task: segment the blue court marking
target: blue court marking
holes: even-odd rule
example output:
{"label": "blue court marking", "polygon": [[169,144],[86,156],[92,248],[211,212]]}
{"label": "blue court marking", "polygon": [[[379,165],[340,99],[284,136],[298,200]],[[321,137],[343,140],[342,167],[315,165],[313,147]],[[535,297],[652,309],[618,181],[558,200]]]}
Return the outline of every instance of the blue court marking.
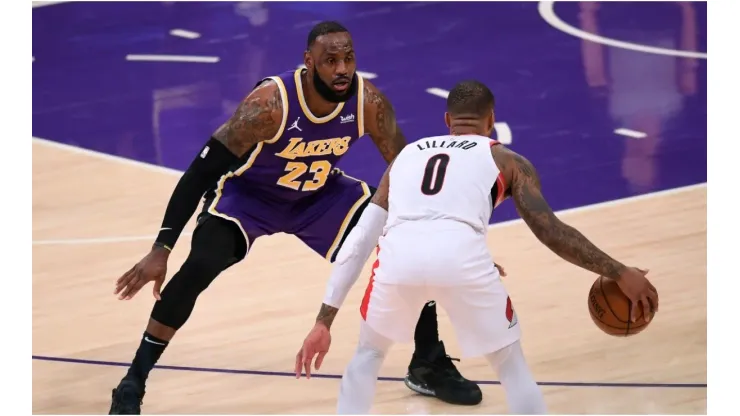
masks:
{"label": "blue court marking", "polygon": [[[551,381],[542,381],[537,383],[541,386],[576,387],[620,387],[643,388],[707,388],[707,383],[626,383],[604,382],[573,382]],[[285,372],[230,369],[201,367],[158,365],[155,368],[166,370],[235,374],[289,377],[295,377],[295,373]],[[78,364],[109,366],[128,367],[130,363],[58,357],[31,355],[33,360],[60,362]],[[337,374],[311,374],[314,378],[337,379],[341,379],[342,376]],[[490,380],[479,380],[474,382],[480,385],[499,385],[500,381]],[[403,378],[395,377],[379,377],[379,381],[403,381]]]}

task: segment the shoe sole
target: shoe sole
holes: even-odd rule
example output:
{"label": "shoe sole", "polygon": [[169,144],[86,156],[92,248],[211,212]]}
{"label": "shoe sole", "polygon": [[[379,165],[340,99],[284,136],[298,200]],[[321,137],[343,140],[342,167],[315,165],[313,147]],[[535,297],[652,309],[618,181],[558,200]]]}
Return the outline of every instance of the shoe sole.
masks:
{"label": "shoe sole", "polygon": [[429,397],[436,397],[436,393],[431,390],[425,388],[420,385],[418,385],[411,381],[407,375],[404,379],[404,384],[411,390],[419,394]]}
{"label": "shoe sole", "polygon": [[436,398],[446,403],[461,406],[474,406],[479,405],[482,399],[476,402],[467,402],[453,401],[443,397],[438,396],[434,391],[425,388],[420,385],[416,384],[410,380],[408,374],[404,379],[404,384],[411,390],[423,396]]}

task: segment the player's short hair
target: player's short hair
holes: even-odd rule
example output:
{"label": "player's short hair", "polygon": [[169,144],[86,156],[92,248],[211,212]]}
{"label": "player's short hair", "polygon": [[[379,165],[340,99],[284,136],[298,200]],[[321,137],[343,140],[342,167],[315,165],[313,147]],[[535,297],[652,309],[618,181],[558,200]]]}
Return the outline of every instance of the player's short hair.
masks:
{"label": "player's short hair", "polygon": [[307,41],[307,48],[310,48],[314,43],[316,39],[320,36],[332,33],[350,33],[347,29],[339,23],[335,21],[325,21],[319,23],[315,25],[309,33]]}
{"label": "player's short hair", "polygon": [[447,112],[452,115],[467,114],[474,114],[478,116],[483,116],[488,114],[494,107],[495,103],[495,99],[493,94],[488,87],[479,81],[471,80],[466,80],[458,83],[450,92],[447,99]]}

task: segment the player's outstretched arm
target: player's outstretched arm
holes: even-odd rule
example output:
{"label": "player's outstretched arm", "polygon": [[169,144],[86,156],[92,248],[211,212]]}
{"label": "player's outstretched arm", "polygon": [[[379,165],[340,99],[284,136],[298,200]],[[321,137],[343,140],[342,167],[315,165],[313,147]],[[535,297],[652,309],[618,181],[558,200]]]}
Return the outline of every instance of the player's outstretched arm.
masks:
{"label": "player's outstretched arm", "polygon": [[279,88],[273,81],[267,81],[252,91],[238,107],[232,117],[214,133],[213,137],[204,146],[180,179],[169,200],[159,233],[150,252],[132,268],[118,279],[114,293],[119,295],[119,299],[131,299],[147,282],[154,281],[153,295],[158,299],[166,274],[168,257],[187,222],[192,216],[205,192],[216,184],[217,180],[239,162],[241,157],[257,143],[271,139],[278,133],[283,122],[282,100]]}
{"label": "player's outstretched arm", "polygon": [[509,192],[516,206],[518,213],[539,240],[551,250],[562,258],[580,267],[606,277],[618,279],[627,267],[612,258],[598,248],[576,229],[564,223],[556,217],[541,192],[541,186],[539,177],[533,165],[524,157],[500,145],[492,146],[492,153],[495,161],[509,185]]}
{"label": "player's outstretched arm", "polygon": [[240,104],[230,119],[219,128],[205,145],[182,176],[174,190],[167,207],[156,244],[171,250],[187,222],[193,215],[204,193],[217,182],[220,177],[239,163],[242,156],[259,142],[272,139],[278,132],[282,123],[283,114],[280,90],[274,81],[266,81],[251,92]]}
{"label": "player's outstretched arm", "polygon": [[637,306],[642,305],[645,317],[650,308],[657,312],[659,305],[658,292],[645,276],[648,272],[632,267],[627,267],[609,256],[599,249],[577,230],[559,220],[554,214],[541,192],[540,179],[533,165],[524,157],[500,145],[494,145],[491,151],[494,159],[509,186],[508,190],[520,215],[539,240],[563,259],[592,272],[615,280],[623,292],[633,303],[630,316],[633,322],[637,319]]}
{"label": "player's outstretched arm", "polygon": [[381,92],[368,80],[364,80],[364,118],[365,130],[370,136],[385,160],[389,163],[394,160],[407,143],[397,123],[395,112],[392,105],[385,95]]}

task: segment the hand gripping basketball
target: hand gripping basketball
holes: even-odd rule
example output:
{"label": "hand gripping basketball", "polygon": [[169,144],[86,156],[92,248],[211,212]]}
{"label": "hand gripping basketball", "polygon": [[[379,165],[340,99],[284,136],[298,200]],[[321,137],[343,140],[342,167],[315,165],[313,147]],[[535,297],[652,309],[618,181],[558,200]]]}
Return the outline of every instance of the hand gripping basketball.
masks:
{"label": "hand gripping basketball", "polygon": [[657,312],[659,304],[658,294],[656,289],[649,281],[646,277],[648,270],[641,270],[637,268],[630,267],[625,270],[616,282],[620,289],[631,302],[630,319],[634,323],[638,316],[638,304],[642,305],[645,321],[649,323],[651,315],[649,311]]}
{"label": "hand gripping basketball", "polygon": [[160,291],[166,275],[169,250],[159,247],[154,247],[146,256],[116,281],[116,288],[113,294],[118,294],[118,300],[129,300],[135,296],[141,288],[149,282],[154,281],[153,295],[157,301],[161,299]]}

